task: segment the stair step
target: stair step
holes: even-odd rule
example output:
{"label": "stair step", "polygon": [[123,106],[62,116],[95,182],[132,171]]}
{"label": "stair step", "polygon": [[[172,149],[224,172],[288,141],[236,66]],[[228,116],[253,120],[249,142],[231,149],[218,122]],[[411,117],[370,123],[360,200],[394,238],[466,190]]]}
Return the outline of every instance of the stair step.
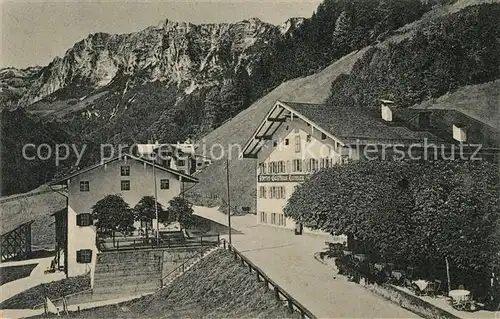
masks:
{"label": "stair step", "polygon": [[105,274],[114,273],[126,275],[138,273],[154,273],[158,272],[161,268],[157,265],[154,265],[154,267],[121,267],[120,268],[118,264],[117,266],[109,267],[96,267],[95,272],[97,274]]}
{"label": "stair step", "polygon": [[145,275],[127,276],[125,277],[121,276],[99,277],[94,277],[94,287],[104,286],[109,285],[116,285],[131,284],[140,283],[155,282],[160,280],[161,278],[159,274],[151,275],[147,274]]}
{"label": "stair step", "polygon": [[137,284],[133,285],[110,286],[102,287],[98,287],[94,288],[94,295],[102,295],[114,293],[126,294],[130,294],[143,292],[147,292],[154,291],[160,288],[160,284],[159,279],[156,284],[150,283]]}

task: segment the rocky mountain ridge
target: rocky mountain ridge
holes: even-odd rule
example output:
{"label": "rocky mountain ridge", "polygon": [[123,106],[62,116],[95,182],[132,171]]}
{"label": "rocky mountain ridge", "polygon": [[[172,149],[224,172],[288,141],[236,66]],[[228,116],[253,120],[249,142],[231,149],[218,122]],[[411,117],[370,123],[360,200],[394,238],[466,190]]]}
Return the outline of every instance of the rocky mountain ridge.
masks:
{"label": "rocky mountain ridge", "polygon": [[[36,75],[32,75],[30,86],[14,105],[26,107],[67,87],[79,87],[79,91],[72,89],[74,97],[80,98],[108,85],[118,75],[140,75],[143,80],[150,82],[158,80],[185,88],[187,93],[200,86],[208,86],[218,83],[231,76],[240,68],[244,68],[251,75],[255,62],[262,54],[270,54],[269,50],[281,38],[292,33],[303,22],[303,18],[292,18],[279,27],[254,18],[235,23],[196,24],[166,20],[136,33],[120,34],[95,33],[78,42],[61,57],[57,57],[47,66],[39,69]],[[11,69],[8,79],[17,78],[21,70]],[[7,71],[3,68],[0,74]]]}

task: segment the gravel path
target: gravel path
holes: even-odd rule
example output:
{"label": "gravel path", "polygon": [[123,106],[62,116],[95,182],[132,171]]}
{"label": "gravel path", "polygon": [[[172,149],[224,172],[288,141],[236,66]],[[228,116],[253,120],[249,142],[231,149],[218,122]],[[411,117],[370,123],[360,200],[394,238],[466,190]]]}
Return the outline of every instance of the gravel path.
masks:
{"label": "gravel path", "polygon": [[[313,256],[315,252],[321,251],[324,247],[324,242],[328,240],[328,236],[312,235],[295,236],[293,232],[268,226],[260,226],[255,224],[256,218],[253,214],[249,216],[232,217],[232,227],[244,233],[239,235],[232,235],[232,241],[236,248],[243,253],[277,283],[306,307],[314,314],[321,318],[419,318],[417,315],[377,296],[357,284],[346,281],[343,276],[334,277],[334,273],[332,269],[316,261]],[[196,214],[208,217],[224,224],[227,217],[212,209],[201,207],[195,207]]]}

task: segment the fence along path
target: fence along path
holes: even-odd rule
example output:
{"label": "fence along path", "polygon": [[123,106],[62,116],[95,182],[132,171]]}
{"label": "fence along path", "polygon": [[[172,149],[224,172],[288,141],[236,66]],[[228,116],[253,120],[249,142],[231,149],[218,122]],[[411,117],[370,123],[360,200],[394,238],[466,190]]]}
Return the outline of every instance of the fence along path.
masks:
{"label": "fence along path", "polygon": [[250,273],[255,272],[257,280],[265,283],[266,287],[270,288],[274,291],[275,297],[278,301],[284,301],[287,303],[287,307],[290,313],[292,313],[296,311],[300,314],[301,318],[315,319],[316,317],[304,306],[294,298],[285,291],[282,287],[277,284],[264,273],[259,267],[254,264],[234,247],[228,242],[223,238],[222,241],[223,248],[228,250],[234,254],[234,258],[240,260],[242,264],[247,266]]}

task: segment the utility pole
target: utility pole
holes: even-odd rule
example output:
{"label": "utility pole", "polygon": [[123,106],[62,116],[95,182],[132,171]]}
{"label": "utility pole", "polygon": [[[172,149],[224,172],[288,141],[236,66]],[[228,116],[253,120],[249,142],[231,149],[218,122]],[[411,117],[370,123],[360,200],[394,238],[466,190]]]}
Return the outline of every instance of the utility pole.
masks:
{"label": "utility pole", "polygon": [[159,227],[158,205],[157,198],[157,187],[156,174],[155,172],[157,149],[153,148],[153,152],[154,156],[153,161],[153,171],[154,187],[155,207],[156,227],[156,240],[158,248],[160,246]]}
{"label": "utility pole", "polygon": [[231,214],[230,197],[230,193],[229,174],[229,159],[227,159],[226,162],[226,169],[227,189],[227,198],[228,214],[228,218],[229,244],[233,243],[232,242],[231,229]]}

